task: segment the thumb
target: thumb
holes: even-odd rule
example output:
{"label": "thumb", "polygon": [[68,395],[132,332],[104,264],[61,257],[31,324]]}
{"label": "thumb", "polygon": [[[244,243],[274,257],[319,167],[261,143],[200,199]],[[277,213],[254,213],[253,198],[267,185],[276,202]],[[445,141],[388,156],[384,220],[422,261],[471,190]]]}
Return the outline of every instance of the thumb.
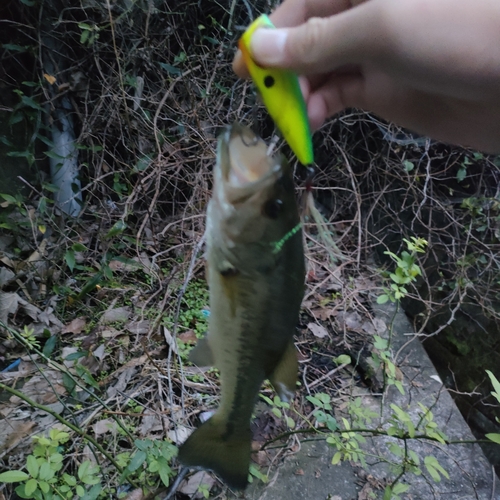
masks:
{"label": "thumb", "polygon": [[346,65],[359,64],[364,60],[368,59],[382,39],[381,31],[376,28],[382,24],[377,22],[377,2],[368,2],[359,6],[326,18],[311,18],[303,24],[294,28],[271,29],[258,29],[251,38],[250,49],[256,62],[264,66],[291,69],[301,74],[324,73]]}

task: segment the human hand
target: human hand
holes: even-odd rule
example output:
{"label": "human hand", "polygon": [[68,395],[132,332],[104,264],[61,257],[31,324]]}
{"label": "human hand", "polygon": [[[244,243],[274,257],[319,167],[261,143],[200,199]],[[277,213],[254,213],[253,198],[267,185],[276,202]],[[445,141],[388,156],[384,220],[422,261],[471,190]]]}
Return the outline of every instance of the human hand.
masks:
{"label": "human hand", "polygon": [[[302,86],[312,128],[318,128],[329,117],[348,107],[364,109],[417,132],[443,141],[469,146],[489,152],[500,153],[500,2],[494,0],[369,0],[352,7],[348,0],[285,0],[270,17],[279,30],[260,29],[254,34],[250,48],[255,61],[264,66],[292,69],[303,76]],[[238,75],[247,76],[243,61],[237,54],[233,66]]]}

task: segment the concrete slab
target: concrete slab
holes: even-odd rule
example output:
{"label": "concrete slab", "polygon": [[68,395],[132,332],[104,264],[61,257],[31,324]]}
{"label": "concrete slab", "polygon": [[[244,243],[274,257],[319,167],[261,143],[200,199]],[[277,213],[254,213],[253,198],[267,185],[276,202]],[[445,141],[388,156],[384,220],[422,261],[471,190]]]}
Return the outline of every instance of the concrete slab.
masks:
{"label": "concrete slab", "polygon": [[[356,464],[344,462],[333,466],[330,460],[336,451],[323,441],[302,442],[300,450],[283,461],[271,474],[271,481],[266,485],[256,481],[250,485],[243,497],[249,500],[366,500],[383,498],[383,487],[395,477],[388,464],[377,459],[367,460],[368,470],[364,471]],[[474,438],[449,394],[439,380],[432,364],[418,340],[414,339],[411,325],[403,312],[395,312],[394,305],[376,306],[376,315],[387,323],[393,322],[392,350],[398,353],[398,366],[402,373],[405,394],[401,395],[395,387],[391,387],[385,396],[384,407],[388,416],[392,402],[411,415],[413,423],[417,423],[420,418],[418,401],[432,409],[434,420],[450,440],[473,442]],[[496,479],[492,467],[487,461],[478,445],[470,443],[443,445],[425,440],[412,439],[407,441],[407,446],[419,457],[424,474],[417,476],[408,472],[401,481],[409,486],[408,491],[400,495],[401,500],[500,500],[500,489],[495,486]],[[378,437],[368,439],[364,449],[373,455],[397,459],[386,450],[389,443],[398,441],[393,438]],[[434,482],[426,470],[424,464],[425,456],[433,455],[449,475],[449,479],[442,477],[441,482]],[[380,397],[373,396],[366,391],[359,391],[364,405],[380,409]],[[229,494],[227,498],[243,498],[238,495]]]}

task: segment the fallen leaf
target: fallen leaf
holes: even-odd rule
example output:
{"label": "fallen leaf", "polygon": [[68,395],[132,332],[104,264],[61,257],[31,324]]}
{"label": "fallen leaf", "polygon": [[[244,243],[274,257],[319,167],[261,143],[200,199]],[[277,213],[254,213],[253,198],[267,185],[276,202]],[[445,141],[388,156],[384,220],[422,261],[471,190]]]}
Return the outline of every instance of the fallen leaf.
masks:
{"label": "fallen leaf", "polygon": [[203,496],[199,489],[200,486],[203,485],[210,491],[215,482],[215,481],[210,474],[204,471],[199,471],[194,474],[188,479],[183,481],[180,486],[178,491],[192,498],[203,498]]}
{"label": "fallen leaf", "polygon": [[174,353],[177,355],[179,354],[178,348],[177,344],[175,340],[168,329],[164,326],[163,329],[165,339],[167,343]]}
{"label": "fallen leaf", "polygon": [[106,355],[106,351],[105,353],[106,345],[104,344],[100,344],[92,353],[92,355],[99,360],[100,360],[101,362]]}
{"label": "fallen leaf", "polygon": [[323,338],[328,336],[328,331],[322,326],[316,323],[315,323],[310,322],[307,326],[307,327],[313,334],[315,336],[318,338]]}
{"label": "fallen leaf", "polygon": [[115,432],[117,427],[117,423],[112,419],[106,419],[96,422],[92,427],[94,432],[96,436],[104,434],[108,432]]}
{"label": "fallen leaf", "polygon": [[131,314],[130,308],[126,307],[121,307],[113,309],[109,309],[105,311],[101,318],[100,322],[103,324],[107,324],[119,321],[123,321],[124,322],[128,320]]}
{"label": "fallen leaf", "polygon": [[86,324],[86,319],[83,317],[78,317],[73,320],[62,329],[61,333],[69,333],[78,334],[82,332],[85,328],[87,323]]}
{"label": "fallen leaf", "polygon": [[[35,402],[46,405],[58,401],[57,395],[61,396],[65,394],[66,390],[62,382],[62,374],[60,371],[49,369],[43,369],[43,377],[40,375],[33,376],[22,388],[22,393],[35,401]],[[9,401],[16,404],[22,400],[16,396],[12,396]]]}
{"label": "fallen leaf", "polygon": [[8,324],[8,315],[16,313],[18,308],[19,302],[22,298],[16,293],[11,293],[0,291],[0,319],[4,324]]}
{"label": "fallen leaf", "polygon": [[187,428],[187,427],[180,425],[178,425],[176,429],[168,431],[167,433],[167,437],[173,442],[178,445],[181,445],[189,436],[192,432],[192,430]]}
{"label": "fallen leaf", "polygon": [[2,267],[0,270],[0,288],[1,288],[7,283],[11,281],[15,276],[14,272],[13,272],[9,269]]}
{"label": "fallen leaf", "polygon": [[195,330],[189,330],[185,332],[182,332],[184,333],[178,335],[179,340],[180,340],[184,343],[190,344],[194,344],[199,341],[198,340],[194,331]]}
{"label": "fallen leaf", "polygon": [[163,427],[161,420],[159,416],[154,414],[147,414],[142,417],[141,421],[141,425],[139,428],[139,435],[142,437],[147,437],[151,432],[158,431],[162,431]]}
{"label": "fallen leaf", "polygon": [[143,500],[144,498],[144,494],[142,488],[138,488],[133,490],[124,497],[123,500]]}
{"label": "fallen leaf", "polygon": [[18,420],[2,419],[0,422],[0,450],[3,451],[15,446],[24,438],[28,435],[35,424],[35,422],[31,420],[27,421]]}
{"label": "fallen leaf", "polygon": [[46,73],[43,74],[43,75],[47,82],[51,85],[52,85],[56,82],[56,78],[53,76]]}
{"label": "fallen leaf", "polygon": [[138,321],[131,321],[126,324],[125,327],[130,333],[137,334],[144,334],[148,333],[150,326],[150,321],[148,320],[140,320]]}
{"label": "fallen leaf", "polygon": [[101,332],[101,336],[105,339],[113,338],[123,334],[123,332],[116,329],[112,327],[107,327]]}

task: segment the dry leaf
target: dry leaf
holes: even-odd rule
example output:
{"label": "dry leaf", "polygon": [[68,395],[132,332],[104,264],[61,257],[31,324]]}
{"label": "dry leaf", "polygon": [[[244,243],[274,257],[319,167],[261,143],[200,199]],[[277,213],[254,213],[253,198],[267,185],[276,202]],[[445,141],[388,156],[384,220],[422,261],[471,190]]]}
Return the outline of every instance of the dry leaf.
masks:
{"label": "dry leaf", "polygon": [[9,293],[0,291],[0,319],[4,324],[8,324],[8,314],[16,314],[20,300],[22,300],[20,296],[16,293]]}
{"label": "dry leaf", "polygon": [[142,489],[141,488],[137,488],[137,489],[132,490],[129,494],[124,497],[123,500],[143,500],[144,498],[144,494]]}
{"label": "dry leaf", "polygon": [[[47,405],[58,401],[57,395],[64,395],[66,390],[62,382],[62,374],[60,371],[49,369],[44,369],[44,376],[38,375],[34,376],[23,386],[22,391],[25,395],[32,399],[36,402],[42,404]],[[13,403],[17,403],[22,400],[16,396],[12,396],[9,400]]]}
{"label": "dry leaf", "polygon": [[322,326],[316,323],[308,323],[307,327],[313,334],[315,336],[318,338],[323,338],[328,336],[328,331]]}
{"label": "dry leaf", "polygon": [[3,451],[15,446],[25,437],[30,434],[31,430],[35,424],[35,422],[31,420],[27,421],[4,419],[0,421],[0,450]]}
{"label": "dry leaf", "polygon": [[178,425],[176,429],[171,430],[167,432],[167,437],[173,442],[177,445],[181,445],[189,436],[192,432],[192,430],[187,428],[187,427],[180,425]]}
{"label": "dry leaf", "polygon": [[148,333],[150,326],[150,321],[148,320],[140,320],[138,321],[131,321],[126,324],[125,327],[130,333],[137,334],[144,334]]}
{"label": "dry leaf", "polygon": [[148,414],[143,416],[141,420],[141,425],[139,429],[139,435],[142,437],[147,437],[151,432],[158,431],[162,431],[163,427],[160,417],[156,415],[152,414]]}
{"label": "dry leaf", "polygon": [[178,335],[179,340],[180,340],[184,343],[191,344],[195,344],[198,340],[194,331],[195,330],[189,330],[185,332],[182,332],[184,333]]}
{"label": "dry leaf", "polygon": [[56,82],[56,78],[53,76],[46,73],[43,74],[43,75],[46,80],[50,85],[54,85]]}
{"label": "dry leaf", "polygon": [[82,332],[85,328],[86,326],[86,321],[84,317],[78,317],[73,320],[62,329],[61,333],[71,333],[78,334]]}
{"label": "dry leaf", "polygon": [[100,322],[103,324],[107,324],[119,321],[123,321],[124,322],[128,320],[131,314],[130,308],[126,307],[118,307],[120,308],[110,309],[105,311],[101,318]]}
{"label": "dry leaf", "polygon": [[163,330],[165,339],[167,343],[174,353],[177,355],[179,354],[178,348],[177,344],[175,340],[172,336],[168,329],[164,326]]}
{"label": "dry leaf", "polygon": [[14,272],[13,272],[9,269],[2,267],[0,270],[0,288],[4,286],[4,285],[12,280],[15,276]]}
{"label": "dry leaf", "polygon": [[198,491],[200,486],[203,485],[209,490],[211,489],[215,482],[215,481],[210,474],[204,471],[199,471],[194,474],[188,479],[183,481],[180,486],[178,491],[192,498],[203,498],[202,493]]}
{"label": "dry leaf", "polygon": [[115,432],[117,427],[117,423],[112,419],[106,419],[96,422],[92,427],[94,432],[96,436],[104,434],[108,432]]}

